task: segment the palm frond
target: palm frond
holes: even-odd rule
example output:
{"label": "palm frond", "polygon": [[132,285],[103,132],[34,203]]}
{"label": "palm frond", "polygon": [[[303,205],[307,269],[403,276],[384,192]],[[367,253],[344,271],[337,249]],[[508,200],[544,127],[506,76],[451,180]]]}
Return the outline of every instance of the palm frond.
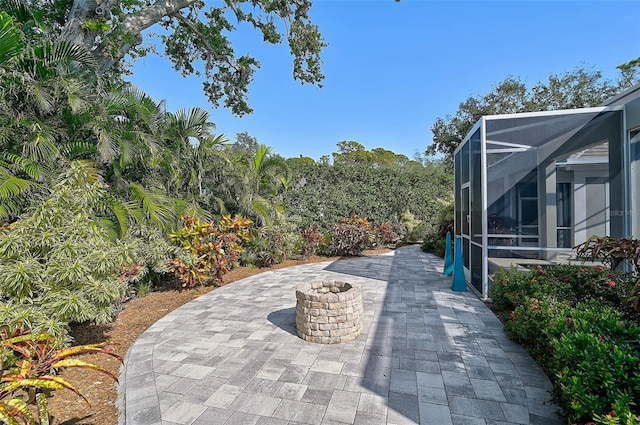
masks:
{"label": "palm frond", "polygon": [[42,165],[28,158],[25,158],[19,155],[7,152],[0,153],[0,158],[6,161],[12,165],[10,168],[12,169],[21,171],[28,175],[31,178],[35,180],[40,180],[43,174],[43,169]]}
{"label": "palm frond", "polygon": [[105,101],[104,105],[109,114],[120,113],[124,110],[128,102],[127,93],[120,91],[111,92],[105,97]]}
{"label": "palm frond", "polygon": [[202,219],[206,220],[210,220],[211,216],[210,212],[200,207],[196,204],[192,204],[181,200],[174,200],[174,207],[178,216],[187,215],[193,216]]}
{"label": "palm frond", "polygon": [[174,114],[170,114],[170,124],[169,135],[180,139],[179,142],[185,142],[192,137],[199,140],[208,134],[209,129],[213,128],[213,124],[209,122],[209,113],[202,108],[197,107],[189,110],[181,109]]}
{"label": "palm frond", "polygon": [[138,155],[138,150],[135,145],[130,138],[125,137],[120,140],[119,149],[120,147],[119,158],[120,166],[124,168],[125,167],[133,163]]}
{"label": "palm frond", "polygon": [[16,28],[11,17],[6,12],[0,12],[0,64],[18,55],[23,48],[21,33]]}
{"label": "palm frond", "polygon": [[187,128],[194,129],[200,129],[205,130],[211,127],[212,123],[209,122],[209,113],[204,109],[199,107],[195,107],[190,110],[188,115],[187,124]]}
{"label": "palm frond", "polygon": [[36,185],[33,181],[19,178],[10,174],[6,172],[2,171],[0,174],[0,200],[4,200],[18,196],[26,192],[31,189]]}
{"label": "palm frond", "polygon": [[31,81],[23,85],[28,96],[33,100],[35,105],[38,110],[45,114],[48,114],[54,111],[56,104],[56,99],[54,95],[54,91],[47,85],[48,81]]}
{"label": "palm frond", "polygon": [[26,2],[22,0],[0,0],[0,9],[4,11],[10,15],[18,21],[23,23],[32,20],[34,17]]}
{"label": "palm frond", "polygon": [[279,180],[283,186],[284,190],[288,190],[290,186],[293,179],[294,178],[290,175],[281,175],[280,177],[279,175]]}
{"label": "palm frond", "polygon": [[96,69],[98,65],[97,61],[93,54],[86,48],[82,45],[64,41],[57,41],[55,42],[47,42],[41,47],[36,48],[33,52],[34,56],[43,61],[45,66],[54,66],[63,63],[75,62],[89,69]]}
{"label": "palm frond", "polygon": [[201,139],[196,150],[196,156],[205,156],[212,153],[228,162],[230,161],[226,153],[222,148],[229,143],[229,139],[223,134],[216,136],[209,136]]}
{"label": "palm frond", "polygon": [[122,207],[125,209],[127,216],[131,218],[138,223],[142,223],[145,219],[145,215],[139,203],[132,201],[121,202]]}
{"label": "palm frond", "polygon": [[18,216],[22,211],[19,205],[12,199],[0,199],[0,222],[7,221],[13,217]]}
{"label": "palm frond", "polygon": [[108,163],[112,161],[117,157],[119,149],[118,143],[114,138],[112,132],[107,129],[100,126],[95,126],[93,130],[95,135],[97,139],[97,144],[96,148],[102,160]]}
{"label": "palm frond", "polygon": [[172,211],[168,198],[164,192],[150,191],[135,183],[131,183],[129,186],[129,192],[133,201],[139,203],[145,215],[150,221],[163,227],[167,227],[170,223],[174,215]]}
{"label": "palm frond", "polygon": [[58,154],[58,149],[55,143],[55,137],[48,129],[38,125],[33,125],[30,137],[23,146],[23,156],[29,158],[39,161],[43,161],[50,160]]}
{"label": "palm frond", "polygon": [[160,150],[160,146],[157,141],[153,136],[148,134],[144,132],[135,132],[135,138],[140,140],[143,144],[145,149],[147,150],[150,157],[146,157],[152,162],[154,162],[159,150]]}
{"label": "palm frond", "polygon": [[262,198],[255,199],[251,203],[251,207],[253,210],[266,225],[271,225],[272,223],[270,212],[270,204],[266,199]]}
{"label": "palm frond", "polygon": [[219,213],[222,215],[228,214],[228,209],[227,211],[226,205],[223,199],[219,197],[214,197],[214,200],[217,204],[219,209]]}
{"label": "palm frond", "polygon": [[264,167],[265,158],[271,153],[271,148],[263,144],[261,144],[256,151],[255,156],[253,161],[254,169],[257,171],[262,170]]}
{"label": "palm frond", "polygon": [[105,203],[106,206],[116,219],[117,231],[119,237],[124,237],[128,231],[129,225],[129,215],[127,211],[127,207],[119,200],[114,197],[109,197]]}
{"label": "palm frond", "polygon": [[113,220],[106,218],[97,218],[97,223],[100,227],[106,234],[109,240],[114,241],[120,238],[120,235],[117,228],[117,224]]}
{"label": "palm frond", "polygon": [[127,106],[135,113],[136,117],[150,127],[157,127],[158,122],[157,120],[158,116],[163,114],[162,110],[157,103],[144,92],[136,87],[132,86],[123,92],[127,98]]}
{"label": "palm frond", "polygon": [[65,144],[61,147],[60,151],[62,155],[66,158],[71,160],[76,159],[82,158],[95,155],[98,151],[96,145],[90,143],[85,141],[73,141]]}
{"label": "palm frond", "polygon": [[66,95],[66,102],[74,113],[77,114],[86,109],[92,96],[92,91],[87,91],[85,82],[81,81],[78,79],[64,78],[63,84],[60,86],[64,88],[64,92]]}

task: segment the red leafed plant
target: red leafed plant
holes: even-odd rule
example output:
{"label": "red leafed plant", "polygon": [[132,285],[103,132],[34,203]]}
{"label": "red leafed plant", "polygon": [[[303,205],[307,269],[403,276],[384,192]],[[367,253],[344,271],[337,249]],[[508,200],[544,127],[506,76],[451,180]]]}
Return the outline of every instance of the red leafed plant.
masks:
{"label": "red leafed plant", "polygon": [[375,225],[374,232],[375,235],[379,241],[383,246],[391,247],[395,247],[399,243],[401,239],[401,234],[397,231],[398,227],[390,223],[380,223]]}
{"label": "red leafed plant", "polygon": [[371,248],[371,234],[373,227],[366,217],[360,217],[353,211],[349,217],[340,219],[338,223],[333,226],[330,231],[331,237],[329,248],[332,255],[359,256],[366,249]]}
{"label": "red leafed plant", "polygon": [[233,217],[226,215],[218,222],[206,222],[192,216],[183,216],[184,227],[169,236],[170,240],[191,253],[194,259],[193,264],[189,264],[185,260],[178,258],[169,261],[170,271],[174,273],[180,282],[182,287],[191,287],[213,283],[221,283],[223,275],[229,271],[236,265],[244,250],[243,245],[252,238],[251,228],[252,220],[238,216]]}
{"label": "red leafed plant", "polygon": [[355,225],[363,228],[369,231],[373,230],[371,224],[366,217],[362,217],[358,216],[355,212],[351,212],[350,216],[339,220],[339,224],[346,224]]}
{"label": "red leafed plant", "polygon": [[627,262],[633,265],[633,274],[636,280],[634,287],[630,290],[628,301],[636,311],[640,308],[640,240],[636,239],[619,238],[611,237],[600,237],[595,235],[576,247],[578,257],[590,261],[600,261],[612,271],[616,270],[623,262]]}
{"label": "red leafed plant", "polygon": [[71,367],[92,369],[107,375],[117,381],[117,377],[109,371],[97,365],[72,357],[85,353],[99,353],[111,356],[121,361],[122,359],[103,344],[96,344],[59,348],[52,336],[45,333],[34,334],[29,330],[24,328],[10,329],[5,326],[0,329],[0,422],[8,424],[19,424],[18,419],[30,424],[48,425],[50,421],[47,400],[55,390],[67,389],[73,392],[89,403],[87,399],[69,382],[57,374],[60,370]]}
{"label": "red leafed plant", "polygon": [[639,255],[640,253],[640,240],[634,239],[620,238],[594,235],[581,244],[576,246],[577,256],[580,258],[591,261],[600,261],[612,271],[618,268],[622,262],[629,261],[633,264],[636,274],[640,273]]}
{"label": "red leafed plant", "polygon": [[320,244],[321,234],[319,228],[317,224],[313,224],[313,225],[307,228],[302,231],[302,255],[305,259],[315,255],[317,249]]}

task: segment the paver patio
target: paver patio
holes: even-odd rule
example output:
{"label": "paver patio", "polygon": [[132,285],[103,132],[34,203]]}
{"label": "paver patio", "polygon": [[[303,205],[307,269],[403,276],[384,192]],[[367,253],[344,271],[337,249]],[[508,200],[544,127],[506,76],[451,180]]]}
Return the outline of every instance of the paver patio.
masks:
{"label": "paver patio", "polygon": [[[385,255],[311,264],[270,271],[221,287],[170,313],[147,330],[131,347],[121,374],[120,400],[121,422],[127,425],[192,425],[398,424],[469,425],[492,424],[564,424],[550,400],[550,380],[519,344],[509,341],[499,320],[473,292],[452,292],[451,277],[442,276],[443,259],[421,252],[418,246],[407,246]],[[322,345],[297,338],[295,328],[295,288],[298,283],[333,279],[362,285],[364,312],[364,334],[344,344]]]}

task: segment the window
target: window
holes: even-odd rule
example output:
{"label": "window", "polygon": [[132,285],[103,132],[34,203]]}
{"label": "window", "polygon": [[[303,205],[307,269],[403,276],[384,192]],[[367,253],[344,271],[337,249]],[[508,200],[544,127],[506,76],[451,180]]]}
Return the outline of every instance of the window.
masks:
{"label": "window", "polygon": [[571,248],[573,245],[572,210],[572,183],[557,183],[556,205],[557,219],[557,247],[562,248]]}

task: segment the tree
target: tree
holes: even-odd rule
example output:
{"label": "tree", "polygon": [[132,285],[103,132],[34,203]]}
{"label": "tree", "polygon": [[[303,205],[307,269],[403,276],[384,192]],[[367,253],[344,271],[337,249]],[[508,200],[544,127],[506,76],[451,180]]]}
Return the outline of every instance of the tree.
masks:
{"label": "tree", "polygon": [[[134,0],[123,2],[112,0],[74,0],[65,2],[37,3],[49,17],[47,22],[42,22],[55,38],[83,46],[98,56],[100,70],[118,75],[123,71],[125,54],[134,58],[147,54],[149,49],[143,47],[143,37],[151,37],[145,30],[154,26],[161,27],[159,38],[163,42],[166,55],[183,75],[204,75],[203,91],[216,108],[221,100],[238,116],[252,111],[247,102],[248,86],[261,63],[250,55],[236,56],[229,35],[237,28],[230,22],[248,23],[260,32],[265,42],[273,44],[281,43],[285,36],[293,58],[293,77],[304,83],[319,83],[323,80],[320,53],[326,45],[316,26],[309,19],[311,0],[228,0],[209,7],[199,0]],[[15,3],[22,0],[3,0]]]}
{"label": "tree", "polygon": [[260,144],[257,138],[252,136],[248,132],[244,131],[246,132],[237,133],[235,142],[232,146],[233,150],[240,151],[252,154],[256,153]]}
{"label": "tree", "polygon": [[342,141],[337,143],[338,148],[338,152],[331,153],[335,163],[347,164],[369,163],[372,158],[371,152],[367,151],[363,145],[356,141]]}
{"label": "tree", "polygon": [[58,165],[56,161],[72,150],[72,142],[66,129],[67,119],[72,115],[82,113],[94,97],[85,82],[86,77],[95,71],[95,62],[91,54],[81,47],[66,42],[41,40],[32,44],[22,29],[28,22],[15,20],[5,12],[0,12],[0,135],[0,220],[15,218],[22,210],[27,192],[46,179]]}
{"label": "tree", "polygon": [[539,83],[532,88],[531,103],[529,110],[549,110],[572,109],[595,106],[600,104],[609,97],[614,95],[622,88],[607,80],[603,80],[602,75],[599,71],[589,71],[579,67],[573,72],[562,75],[550,75],[546,84]]}
{"label": "tree", "polygon": [[410,161],[403,165],[385,166],[371,166],[371,164],[331,164],[310,161],[303,158],[286,159],[292,174],[290,188],[283,194],[286,213],[298,219],[302,228],[317,224],[324,229],[328,229],[340,219],[348,216],[353,211],[375,223],[399,223],[404,212],[408,210],[419,220],[428,225],[434,225],[441,203],[450,200],[453,180],[440,164],[433,162],[423,165],[417,161]]}
{"label": "tree", "polygon": [[472,97],[460,103],[456,115],[437,118],[431,129],[433,136],[432,142],[425,151],[426,155],[442,154],[451,168],[454,151],[478,120],[485,115],[501,114],[579,108],[597,106],[609,97],[638,82],[639,61],[632,61],[617,68],[621,70],[621,76],[617,83],[602,78],[601,72],[580,68],[562,75],[550,75],[547,82],[539,82],[529,90],[519,78],[508,77],[485,95]]}
{"label": "tree", "polygon": [[288,185],[288,180],[287,176],[289,171],[286,163],[283,158],[278,155],[274,155],[271,148],[261,143],[255,153],[250,156],[246,155],[241,163],[242,188],[237,193],[240,198],[245,213],[255,218],[257,222],[264,225],[272,222],[276,215],[285,211],[281,200],[277,196],[281,187],[286,189]]}
{"label": "tree", "polygon": [[632,86],[632,85],[640,80],[640,57],[623,64],[617,66],[621,73],[621,77],[619,80],[619,85],[621,89]]}
{"label": "tree", "polygon": [[379,166],[404,166],[409,162],[409,158],[406,156],[401,154],[397,154],[389,150],[382,148],[375,148],[371,150],[372,156],[372,162]]}
{"label": "tree", "polygon": [[395,153],[381,147],[372,149],[371,151],[366,150],[364,146],[358,142],[354,141],[342,141],[337,144],[338,152],[332,153],[334,164],[350,165],[363,164],[367,164],[374,167],[395,166],[403,166],[411,162],[405,155]]}

